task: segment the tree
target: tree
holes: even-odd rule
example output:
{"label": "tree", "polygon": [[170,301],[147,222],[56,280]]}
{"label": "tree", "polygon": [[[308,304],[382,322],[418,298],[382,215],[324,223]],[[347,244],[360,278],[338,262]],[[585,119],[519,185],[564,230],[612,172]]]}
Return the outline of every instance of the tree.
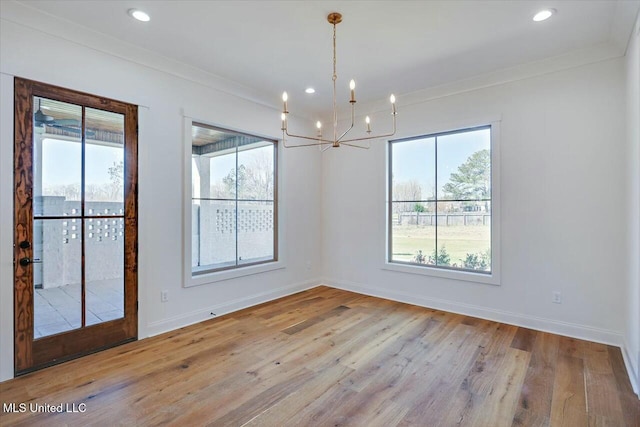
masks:
{"label": "tree", "polygon": [[[394,182],[393,187],[393,196],[394,200],[403,201],[403,200],[412,201],[422,200],[422,189],[420,183],[416,180],[412,180],[408,181]],[[394,213],[398,213],[411,211],[415,211],[415,204],[412,205],[404,203],[394,203]]]}
{"label": "tree", "polygon": [[237,175],[235,167],[223,178],[223,182],[226,186],[228,194],[232,195],[234,198],[236,195],[236,177],[238,189],[242,189],[244,187],[247,177],[246,169],[245,165],[239,165]]}
{"label": "tree", "polygon": [[252,197],[246,197],[261,200],[273,199],[274,180],[273,167],[273,153],[261,150],[254,150],[248,163],[248,167],[246,171],[246,192]]}
{"label": "tree", "polygon": [[123,189],[124,173],[124,162],[122,159],[119,163],[114,162],[112,167],[108,167],[108,173],[111,184],[110,192],[111,200],[118,200],[122,197],[124,188]]}
{"label": "tree", "polygon": [[[267,153],[258,151],[252,154],[251,158],[245,163],[239,165],[237,175],[238,193],[238,197],[242,199],[265,200],[273,199],[274,191],[273,159],[267,156]],[[228,194],[234,197],[236,196],[236,170],[234,167],[222,180]],[[212,195],[221,190],[212,186]]]}
{"label": "tree", "polygon": [[462,164],[458,168],[458,170],[450,175],[449,182],[443,186],[443,190],[446,196],[455,199],[477,199],[490,198],[490,180],[491,176],[490,159],[490,152],[487,148],[474,153]]}

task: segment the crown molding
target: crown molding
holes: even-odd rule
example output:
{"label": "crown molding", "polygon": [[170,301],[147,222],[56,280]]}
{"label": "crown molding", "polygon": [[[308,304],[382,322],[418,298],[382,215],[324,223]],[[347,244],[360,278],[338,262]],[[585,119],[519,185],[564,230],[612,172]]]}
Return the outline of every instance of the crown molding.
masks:
{"label": "crown molding", "polygon": [[[417,91],[396,95],[399,114],[401,114],[403,108],[446,97],[537,77],[612,59],[624,56],[624,50],[619,46],[611,42],[594,45],[588,48],[573,51],[569,53],[494,71],[466,79],[427,88]],[[360,111],[369,115],[389,111],[389,104],[387,98],[366,103],[361,106]],[[340,116],[340,120],[351,119],[346,114]]]}

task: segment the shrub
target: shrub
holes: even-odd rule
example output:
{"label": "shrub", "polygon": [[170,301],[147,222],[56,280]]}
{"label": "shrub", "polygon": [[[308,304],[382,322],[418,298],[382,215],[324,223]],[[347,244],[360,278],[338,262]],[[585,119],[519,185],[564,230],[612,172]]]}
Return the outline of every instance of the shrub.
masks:
{"label": "shrub", "polygon": [[489,251],[482,253],[477,253],[473,254],[467,253],[465,259],[461,260],[464,268],[478,270],[487,270],[490,262],[490,258]]}
{"label": "shrub", "polygon": [[451,262],[450,256],[446,250],[444,243],[438,252],[435,248],[434,250],[429,258],[429,263],[441,266],[450,266],[450,260]]}
{"label": "shrub", "polygon": [[426,257],[422,252],[422,250],[418,250],[418,251],[414,258],[413,262],[424,264],[426,261]]}

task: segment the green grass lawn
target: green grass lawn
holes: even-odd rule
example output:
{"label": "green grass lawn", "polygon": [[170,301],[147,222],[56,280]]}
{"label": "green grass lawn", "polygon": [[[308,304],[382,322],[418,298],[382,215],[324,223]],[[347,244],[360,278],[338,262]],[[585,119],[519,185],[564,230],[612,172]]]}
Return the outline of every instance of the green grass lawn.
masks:
{"label": "green grass lawn", "polygon": [[[439,226],[438,231],[438,249],[444,245],[451,259],[451,264],[456,263],[460,266],[468,253],[485,253],[490,247],[490,226]],[[431,226],[401,225],[393,225],[393,231],[392,244],[393,260],[412,262],[419,249],[427,257],[433,253],[435,246],[435,227]]]}

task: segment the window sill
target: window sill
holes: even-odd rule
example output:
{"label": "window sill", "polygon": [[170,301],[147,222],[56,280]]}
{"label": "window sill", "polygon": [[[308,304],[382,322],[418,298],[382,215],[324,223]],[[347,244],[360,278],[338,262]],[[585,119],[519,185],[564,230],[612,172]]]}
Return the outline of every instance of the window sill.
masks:
{"label": "window sill", "polygon": [[196,275],[190,275],[190,279],[185,283],[185,287],[199,286],[246,276],[282,269],[286,267],[283,261],[277,261],[273,262],[237,268],[229,270],[220,271]]}
{"label": "window sill", "polygon": [[382,268],[384,270],[435,277],[479,283],[497,286],[499,286],[500,282],[498,274],[494,271],[490,274],[484,274],[465,271],[456,271],[405,264],[386,262],[385,263]]}

